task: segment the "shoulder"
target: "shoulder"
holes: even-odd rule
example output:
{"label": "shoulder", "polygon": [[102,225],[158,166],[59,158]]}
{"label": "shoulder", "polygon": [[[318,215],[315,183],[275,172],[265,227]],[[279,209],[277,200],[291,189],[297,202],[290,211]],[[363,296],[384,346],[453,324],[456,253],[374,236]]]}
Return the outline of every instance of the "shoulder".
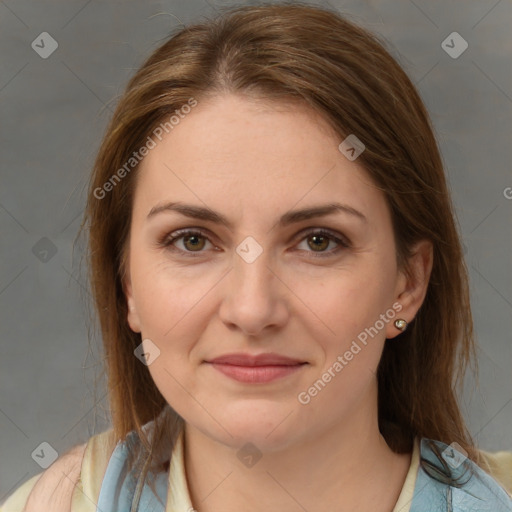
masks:
{"label": "shoulder", "polygon": [[479,451],[482,456],[479,464],[468,458],[466,453],[454,444],[447,445],[443,442],[422,437],[421,442],[422,469],[417,476],[416,486],[421,489],[427,486],[427,492],[415,492],[415,500],[412,505],[412,510],[419,506],[430,506],[429,510],[446,510],[448,504],[448,509],[457,512],[469,510],[482,510],[482,503],[493,504],[492,512],[512,511],[512,499],[510,488],[512,453],[506,452],[490,453]]}
{"label": "shoulder", "polygon": [[37,481],[28,498],[24,512],[35,512],[42,509],[57,512],[69,512],[71,509],[71,499],[75,488],[80,479],[82,461],[87,443],[75,447],[57,459],[41,476]]}
{"label": "shoulder", "polygon": [[483,450],[479,450],[487,467],[485,468],[491,475],[496,480],[504,487],[508,494],[512,496],[512,451],[487,452]]}
{"label": "shoulder", "polygon": [[52,510],[52,512],[84,512],[95,511],[94,504],[97,499],[106,467],[111,454],[116,444],[113,428],[92,437],[85,443],[74,447],[60,457],[45,471],[33,477],[19,487],[0,507],[0,512],[39,512],[43,510]]}

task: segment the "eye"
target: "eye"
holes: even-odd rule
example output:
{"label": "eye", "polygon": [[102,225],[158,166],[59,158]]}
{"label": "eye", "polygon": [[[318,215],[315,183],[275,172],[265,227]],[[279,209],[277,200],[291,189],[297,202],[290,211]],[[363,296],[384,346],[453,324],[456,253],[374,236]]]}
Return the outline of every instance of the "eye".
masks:
{"label": "eye", "polygon": [[[165,237],[159,241],[158,245],[169,249],[173,251],[177,250],[191,257],[199,256],[207,243],[212,243],[206,233],[199,229],[188,229],[179,230]],[[344,248],[348,248],[351,246],[347,239],[328,230],[324,229],[312,229],[302,235],[301,241],[305,241],[309,247],[314,249],[311,251],[300,249],[297,250],[312,253],[312,257],[327,257],[338,253]],[[336,243],[338,246],[328,252],[326,250],[332,242]],[[182,242],[183,249],[176,246],[176,242]],[[311,239],[311,243],[307,242]]]}
{"label": "eye", "polygon": [[[207,235],[202,230],[183,229],[173,233],[168,237],[166,237],[158,244],[173,250],[177,249],[182,252],[188,253],[187,256],[196,256],[190,253],[201,253],[205,245],[206,240],[211,243]],[[175,247],[175,242],[182,241],[184,249],[178,248]]]}
{"label": "eye", "polygon": [[[303,238],[309,248],[313,248],[313,251],[305,251],[307,252],[311,252],[313,257],[328,257],[338,253],[342,250],[350,247],[350,244],[346,238],[337,235],[325,229],[314,229],[302,234]],[[325,250],[333,240],[338,246],[329,251],[325,251]],[[311,243],[307,241],[311,239]]]}

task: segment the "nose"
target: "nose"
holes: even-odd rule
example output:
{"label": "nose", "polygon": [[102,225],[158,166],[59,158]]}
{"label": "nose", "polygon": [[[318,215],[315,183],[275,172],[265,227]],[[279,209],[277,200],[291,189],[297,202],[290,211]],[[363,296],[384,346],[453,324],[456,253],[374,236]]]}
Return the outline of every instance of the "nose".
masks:
{"label": "nose", "polygon": [[224,298],[221,305],[219,314],[222,321],[231,329],[239,328],[246,336],[259,336],[266,330],[276,330],[286,323],[289,313],[287,298],[290,292],[280,277],[272,270],[267,254],[264,250],[254,261],[246,260],[238,254],[234,254],[233,267],[226,278],[224,290]]}

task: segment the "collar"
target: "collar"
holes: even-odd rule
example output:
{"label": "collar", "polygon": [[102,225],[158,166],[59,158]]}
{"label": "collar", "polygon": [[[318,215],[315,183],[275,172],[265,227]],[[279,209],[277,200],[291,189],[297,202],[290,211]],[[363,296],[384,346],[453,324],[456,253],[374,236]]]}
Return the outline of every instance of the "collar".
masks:
{"label": "collar", "polygon": [[[466,512],[473,511],[512,512],[512,499],[500,484],[455,448],[442,442],[426,438],[416,438],[410,468],[400,495],[393,512]],[[172,454],[169,471],[155,475],[149,474],[148,480],[153,482],[157,493],[156,497],[146,481],[143,485],[138,511],[151,512],[181,512],[194,510],[191,502],[184,462],[184,435],[183,430],[178,437]],[[129,471],[127,467],[127,443],[120,441],[114,450],[107,467],[98,499],[97,512],[112,510],[136,512],[132,510],[133,497],[138,483],[135,471]],[[135,443],[139,439],[134,430],[129,435]],[[456,483],[449,483],[447,476],[456,479]],[[425,467],[419,465],[421,459],[425,462]]]}
{"label": "collar", "polygon": [[[467,512],[471,511],[480,512],[488,511],[497,512],[512,512],[512,499],[499,483],[466,456],[452,444],[448,445],[443,442],[422,437],[420,444],[420,453],[425,465],[419,468],[410,512]],[[456,482],[449,482],[447,478],[452,478]]]}

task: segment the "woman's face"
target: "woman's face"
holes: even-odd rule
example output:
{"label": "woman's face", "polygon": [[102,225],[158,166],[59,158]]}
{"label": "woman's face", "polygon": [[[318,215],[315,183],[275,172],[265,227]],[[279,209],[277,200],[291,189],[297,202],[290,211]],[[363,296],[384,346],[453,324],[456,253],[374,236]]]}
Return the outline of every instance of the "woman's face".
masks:
{"label": "woman's face", "polygon": [[[420,304],[409,299],[405,278],[397,269],[391,219],[383,194],[373,186],[357,160],[350,161],[337,149],[341,142],[320,117],[304,107],[275,107],[228,94],[199,104],[152,149],[142,162],[134,200],[129,249],[128,275],[125,286],[130,308],[128,318],[131,329],[141,333],[145,352],[151,354],[148,368],[162,395],[190,426],[220,442],[237,448],[249,440],[261,450],[273,450],[315,438],[331,428],[353,429],[361,433],[376,416],[376,371],[386,338],[394,338],[400,331],[392,324],[396,318],[412,319]],[[270,354],[268,361],[230,360],[216,364],[210,361],[231,354],[251,356]],[[338,203],[345,208],[314,216],[292,212],[326,207]],[[191,207],[181,213],[165,206],[171,204]],[[285,363],[276,356],[290,358]]]}

